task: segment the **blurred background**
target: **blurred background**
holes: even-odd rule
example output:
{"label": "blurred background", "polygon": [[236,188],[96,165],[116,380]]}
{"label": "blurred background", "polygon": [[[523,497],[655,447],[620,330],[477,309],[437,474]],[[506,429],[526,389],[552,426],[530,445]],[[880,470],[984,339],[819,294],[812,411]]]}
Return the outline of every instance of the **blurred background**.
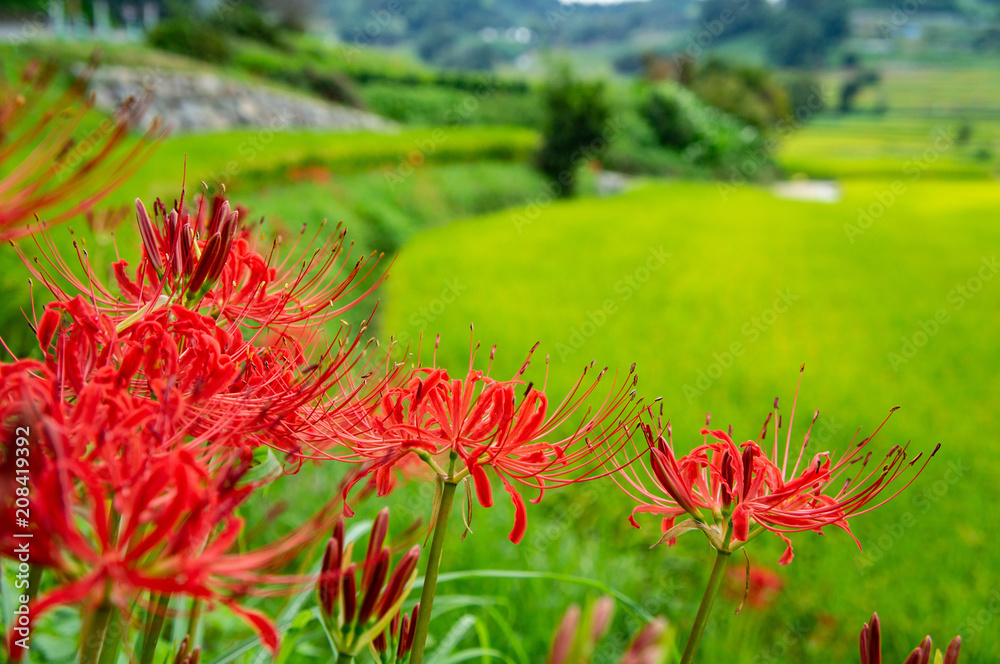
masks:
{"label": "blurred background", "polygon": [[[438,362],[457,371],[468,365],[470,322],[483,345],[498,344],[495,375],[512,375],[535,341],[542,345],[532,369],[556,396],[570,387],[592,359],[622,376],[637,362],[643,399],[661,398],[680,449],[698,444],[706,414],[744,439],[755,437],[776,395],[789,408],[800,363],[806,365],[795,437],[804,434],[809,414],[820,409],[809,449],[844,450],[857,429],[870,434],[893,405],[903,406],[877,439],[879,450],[910,441],[914,451],[943,450],[906,494],[852,524],[863,551],[842,531],[797,536],[793,564],[778,568],[782,543],[764,537],[749,548],[762,594],[738,616],[743,560],[707,631],[702,662],[857,662],[857,631],[875,609],[881,615],[887,661],[900,661],[929,632],[940,644],[961,633],[966,664],[1000,660],[1000,564],[993,539],[1000,525],[996,424],[998,377],[1000,105],[1000,4],[995,0],[664,0],[594,3],[524,0],[272,0],[175,1],[1,0],[0,51],[9,99],[26,64],[37,58],[59,66],[44,98],[56,100],[96,51],[102,64],[87,81],[94,103],[78,129],[86,138],[130,95],[150,105],[126,147],[158,116],[171,130],[149,159],[135,161],[123,187],[69,224],[96,266],[139,253],[128,203],[221,187],[277,235],[344,221],[359,252],[384,251],[392,276],[379,290],[374,335],[414,345],[441,335]],[[637,531],[625,520],[633,505],[605,480],[550,493],[529,511],[528,535],[518,547],[506,540],[514,511],[505,503],[477,512],[473,533],[446,550],[444,569],[528,569],[588,577],[618,589],[686,634],[708,577],[710,550],[697,534],[651,551],[660,524],[648,518]],[[547,580],[482,579],[445,584],[435,633],[454,635],[455,649],[490,642],[514,662],[540,662],[565,605],[588,597],[586,587]],[[332,491],[341,469],[325,466],[277,483],[244,511],[249,524],[280,532]],[[0,249],[0,334],[16,353],[32,353],[27,275],[11,247]],[[205,620],[206,661],[256,661],[239,649],[250,634],[221,610]],[[33,662],[73,661],[56,637],[80,629],[70,613],[55,613],[34,642]],[[318,626],[294,624],[286,662],[327,661]],[[409,484],[390,499],[395,520],[427,518],[428,497]],[[622,642],[638,622],[620,609],[614,632]],[[66,226],[52,230],[53,242],[70,252],[73,240]],[[82,140],[64,159],[85,160],[95,144]],[[382,505],[374,500],[360,510],[361,520]]]}

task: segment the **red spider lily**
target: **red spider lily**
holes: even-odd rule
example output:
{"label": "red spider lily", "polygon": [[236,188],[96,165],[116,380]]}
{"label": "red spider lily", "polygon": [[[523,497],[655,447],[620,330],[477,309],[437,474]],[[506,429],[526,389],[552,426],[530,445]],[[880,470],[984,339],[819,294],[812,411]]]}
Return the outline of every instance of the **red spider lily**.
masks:
{"label": "red spider lily", "polygon": [[[957,664],[961,646],[961,637],[957,636],[952,640],[943,656],[940,651],[934,652],[933,644],[930,636],[926,636],[918,647],[914,649],[903,664],[929,664],[933,662],[943,664]],[[882,664],[880,623],[877,613],[874,613],[869,623],[865,623],[860,633],[860,646],[861,664]]]}
{"label": "red spider lily", "polygon": [[[328,452],[329,457],[350,462],[370,462],[381,490],[388,485],[393,471],[414,455],[429,465],[440,477],[453,484],[471,476],[480,505],[493,506],[492,486],[485,469],[492,468],[515,505],[515,524],[508,538],[518,544],[526,531],[526,505],[515,484],[519,483],[538,491],[537,503],[546,489],[601,476],[601,467],[624,443],[624,433],[638,409],[634,388],[636,382],[633,365],[626,380],[593,409],[588,406],[571,434],[558,438],[556,431],[582,410],[606,372],[602,371],[587,388],[583,386],[591,364],[559,405],[552,409],[543,390],[522,379],[535,348],[511,380],[502,381],[489,377],[490,367],[482,371],[473,368],[478,345],[472,349],[468,371],[464,378],[452,378],[446,370],[432,366],[415,368],[400,385],[387,389],[379,401],[366,411],[356,411],[357,421],[348,423],[341,417],[319,436],[320,440],[338,440],[347,448],[345,453]],[[490,355],[490,366],[495,354],[495,346]]]}
{"label": "red spider lily", "polygon": [[[250,478],[251,452],[239,429],[230,430],[223,421],[211,429],[193,433],[178,416],[184,407],[168,388],[151,398],[121,388],[112,366],[98,366],[75,385],[57,379],[57,368],[66,366],[49,356],[45,363],[29,360],[1,366],[0,419],[4,426],[3,464],[0,485],[13,485],[10,468],[13,456],[11,426],[29,426],[35,437],[31,448],[33,563],[51,566],[60,582],[33,604],[32,619],[61,604],[81,604],[90,608],[106,601],[125,608],[137,601],[143,605],[145,593],[176,594],[223,603],[246,620],[269,648],[277,648],[277,631],[265,616],[239,606],[239,598],[248,593],[266,593],[268,583],[284,588],[312,580],[276,574],[332,525],[336,510],[332,501],[309,522],[281,540],[243,553],[231,552],[243,525],[234,512],[258,485]],[[13,531],[13,509],[2,509],[0,523],[5,535],[0,553],[11,556],[15,542],[5,536]],[[69,342],[85,336],[77,330],[60,338],[62,351],[72,347]],[[180,381],[169,378],[164,384],[176,386]]]}
{"label": "red spider lily", "polygon": [[[140,315],[116,319],[79,295],[50,303],[34,324],[44,360],[0,364],[0,423],[28,422],[39,437],[32,467],[32,516],[38,526],[37,562],[49,563],[60,582],[34,605],[34,618],[58,604],[75,604],[92,609],[98,604],[150,606],[145,595],[182,595],[227,605],[249,623],[271,650],[277,647],[277,632],[268,618],[239,604],[246,593],[281,592],[312,579],[276,574],[333,523],[333,502],[308,523],[280,541],[240,554],[231,551],[243,524],[234,512],[258,484],[248,477],[253,448],[266,444],[289,452],[298,446],[296,428],[305,424],[319,401],[349,403],[352,395],[321,396],[358,365],[353,341],[320,366],[301,368],[302,350],[279,335],[278,342],[259,346],[245,338],[240,326],[173,302],[138,310]],[[1,470],[7,471],[14,453],[6,449]],[[9,556],[13,542],[0,541]],[[0,486],[14,481],[3,474]]]}
{"label": "red spider lily", "polygon": [[62,95],[47,109],[38,109],[56,72],[56,66],[33,61],[26,66],[19,81],[12,85],[0,77],[0,166],[8,166],[16,160],[16,168],[4,168],[7,173],[0,181],[0,240],[10,240],[38,231],[38,226],[24,225],[38,215],[46,215],[49,224],[61,222],[78,214],[87,212],[134,173],[137,166],[145,160],[163,134],[156,119],[144,137],[129,148],[120,148],[143,115],[149,102],[149,95],[126,101],[113,118],[106,119],[97,129],[82,137],[78,136],[81,123],[93,105],[92,98],[85,97],[87,84],[96,66],[96,59],[90,63]]}
{"label": "red spider lily", "polygon": [[[362,288],[356,283],[372,274],[372,256],[361,259],[348,270],[343,231],[317,248],[310,243],[298,270],[288,267],[290,257],[275,265],[274,251],[268,259],[255,251],[256,237],[240,226],[246,213],[217,196],[210,204],[202,195],[194,212],[184,212],[180,202],[169,212],[158,202],[152,220],[139,200],[135,207],[145,251],[132,278],[123,259],[115,263],[116,289],[103,285],[89,262],[87,252],[75,244],[82,277],[61,258],[47,233],[35,238],[44,260],[23,258],[34,276],[46,285],[57,300],[35,324],[44,350],[53,338],[60,312],[72,315],[85,330],[73,340],[74,354],[63,354],[68,364],[62,375],[74,382],[96,356],[118,365],[118,382],[154,395],[166,376],[180,381],[181,391],[198,403],[185,409],[186,420],[200,420],[208,428],[223,420],[285,453],[300,450],[298,430],[305,429],[310,417],[330,418],[362,393],[378,393],[381,383],[355,382],[357,374],[369,374],[361,333],[353,335],[342,325],[319,358],[307,358],[304,344],[324,331],[324,322],[361,301],[378,283]],[[103,342],[117,352],[98,351]]]}
{"label": "red spider lily", "polygon": [[136,215],[144,252],[132,276],[128,272],[128,263],[120,258],[113,266],[117,284],[114,290],[102,282],[91,265],[85,251],[76,248],[83,278],[59,256],[49,236],[36,243],[48,267],[22,256],[30,271],[60,300],[67,300],[79,294],[86,294],[96,309],[112,318],[121,330],[148,313],[173,303],[198,311],[205,310],[223,325],[269,331],[299,348],[303,340],[314,337],[327,321],[335,319],[369,295],[386,275],[362,285],[373,273],[377,260],[373,253],[350,264],[350,246],[345,247],[346,230],[340,226],[321,243],[318,234],[299,250],[305,228],[282,260],[277,257],[278,240],[265,256],[259,249],[259,237],[242,225],[248,213],[240,208],[232,209],[226,198],[199,196],[195,210],[185,211],[182,197],[170,211],[158,200],[151,218],[142,202],[136,199]]}
{"label": "red spider lily", "polygon": [[[99,315],[80,297],[69,301],[50,303],[37,323],[40,344],[46,352],[46,370],[52,389],[78,400],[81,407],[92,408],[104,397],[113,400],[126,393],[156,404],[157,408],[170,408],[172,426],[206,440],[223,428],[228,435],[241,435],[243,444],[255,446],[265,444],[284,451],[298,447],[296,428],[302,426],[311,405],[357,364],[349,348],[324,366],[301,370],[291,351],[282,347],[258,347],[244,341],[239,329],[232,333],[218,326],[213,318],[174,305],[157,310],[119,333],[108,316]],[[95,423],[84,432],[96,437],[101,432]],[[169,435],[172,431],[159,424],[156,432]],[[80,435],[82,449],[92,438]],[[146,443],[155,445],[156,437]]]}
{"label": "red spider lily", "polygon": [[[615,481],[641,505],[632,512],[663,515],[663,542],[673,543],[677,535],[696,529],[703,530],[716,550],[732,552],[764,532],[773,532],[788,545],[779,563],[788,564],[794,555],[788,534],[807,531],[821,532],[825,526],[836,526],[851,534],[848,519],[876,509],[908,487],[922,471],[940,446],[925,460],[923,465],[888,496],[882,494],[920,460],[922,453],[907,463],[907,446],[893,446],[879,465],[871,464],[872,451],[865,450],[889,417],[871,435],[857,442],[857,433],[846,451],[838,459],[828,452],[819,452],[803,465],[812,427],[819,415],[817,410],[797,452],[792,449],[791,437],[798,393],[797,387],[784,448],[780,450],[778,436],[780,425],[777,399],[757,440],[737,446],[727,432],[702,428],[705,443],[680,458],[675,454],[669,422],[666,427],[666,437],[644,422],[640,426],[649,449],[649,468],[641,462],[622,464]],[[770,454],[766,450],[767,427],[773,416],[776,423]],[[653,487],[648,489],[639,476],[638,467],[652,479]],[[689,518],[679,523],[674,521],[685,513]],[[796,455],[790,467],[791,454]]]}
{"label": "red spider lily", "polygon": [[[317,592],[324,625],[337,652],[342,655],[356,656],[385,631],[395,618],[398,639],[398,622],[400,609],[417,577],[417,564],[420,554],[420,547],[415,545],[405,553],[390,574],[391,549],[383,544],[388,531],[389,513],[387,508],[380,512],[372,527],[365,558],[361,565],[361,580],[357,579],[358,567],[350,558],[354,547],[346,543],[344,518],[341,516],[327,545]],[[415,609],[412,620],[415,626],[417,613]],[[409,639],[411,647],[413,638],[411,632]]]}

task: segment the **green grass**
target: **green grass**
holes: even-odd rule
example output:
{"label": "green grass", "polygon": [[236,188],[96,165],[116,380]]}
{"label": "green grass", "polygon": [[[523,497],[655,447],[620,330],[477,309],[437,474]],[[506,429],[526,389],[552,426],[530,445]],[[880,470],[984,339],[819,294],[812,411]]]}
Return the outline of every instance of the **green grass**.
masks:
{"label": "green grass", "polygon": [[293,229],[304,223],[315,229],[323,219],[342,222],[352,231],[351,235],[363,250],[378,250],[393,254],[418,231],[446,224],[456,219],[523,204],[544,193],[544,177],[526,165],[497,162],[478,162],[426,167],[397,184],[389,187],[383,174],[378,171],[340,174],[322,170],[310,171],[315,179],[308,181],[271,183],[251,177],[229,190],[234,200],[278,226]]}
{"label": "green grass", "polygon": [[[855,179],[847,183],[844,201],[834,206],[782,201],[749,187],[723,200],[714,184],[680,183],[646,188],[610,201],[589,199],[549,207],[519,233],[508,211],[421,234],[403,250],[388,286],[386,333],[442,333],[441,362],[458,370],[467,364],[469,322],[483,344],[500,344],[494,371],[500,377],[513,371],[536,340],[551,355],[549,385],[555,395],[567,387],[591,358],[621,370],[638,361],[642,396],[661,396],[682,447],[693,445],[707,410],[717,425],[733,424],[738,435],[753,438],[775,395],[789,405],[800,362],[807,366],[800,407],[805,414],[819,407],[826,446],[843,449],[857,425],[870,432],[893,405],[903,405],[878,442],[879,450],[911,439],[914,450],[943,449],[913,488],[888,505],[855,521],[853,529],[875,561],[865,566],[850,538],[840,532],[796,537],[796,559],[781,571],[786,585],[775,610],[733,616],[734,601],[722,601],[709,628],[702,661],[856,661],[857,629],[877,609],[886,631],[886,661],[901,661],[927,632],[940,642],[963,631],[963,662],[992,662],[1000,653],[995,614],[985,609],[1000,582],[988,534],[996,528],[991,506],[999,497],[993,425],[1000,356],[994,337],[1000,282],[996,277],[968,300],[952,290],[972,279],[1000,242],[993,218],[1000,194],[991,182],[914,181],[853,244],[844,230],[889,187],[890,182]],[[697,534],[686,535],[675,550],[646,550],[658,531],[650,519],[640,532],[624,524],[629,505],[609,482],[549,494],[540,506],[529,508],[529,533],[519,548],[503,540],[510,517],[506,504],[496,507],[463,545],[454,537],[444,568],[523,567],[588,575],[616,586],[687,629],[710,565],[710,553]],[[530,652],[540,658],[561,606],[577,595],[550,584],[536,607],[537,588],[509,586],[514,601],[533,607],[513,619]],[[949,319],[913,358],[895,367],[891,357],[941,309]],[[736,341],[745,349],[709,386],[696,380]],[[774,538],[751,546],[752,561],[774,568],[782,547]],[[639,288],[629,289],[626,278],[641,279],[650,251],[660,249],[672,255]],[[458,280],[465,289],[450,305],[436,305],[447,280]],[[601,326],[588,326],[588,315],[610,300],[617,310]],[[783,289],[795,298],[788,311],[772,318],[770,310]],[[464,591],[498,592],[497,584],[471,584]],[[787,653],[768,659],[774,641],[787,642]],[[969,627],[984,609],[983,627]],[[420,308],[438,312],[429,322]]]}
{"label": "green grass", "polygon": [[188,182],[233,182],[240,178],[301,165],[321,166],[337,173],[377,170],[400,182],[427,163],[448,163],[490,159],[496,160],[525,161],[534,150],[538,140],[535,132],[525,129],[501,127],[450,127],[418,130],[406,130],[388,134],[291,131],[280,133],[268,130],[245,130],[206,135],[187,135],[171,138],[159,148],[154,159],[143,166],[116,195],[121,200],[138,195],[162,195],[179,190],[185,157],[188,162]]}

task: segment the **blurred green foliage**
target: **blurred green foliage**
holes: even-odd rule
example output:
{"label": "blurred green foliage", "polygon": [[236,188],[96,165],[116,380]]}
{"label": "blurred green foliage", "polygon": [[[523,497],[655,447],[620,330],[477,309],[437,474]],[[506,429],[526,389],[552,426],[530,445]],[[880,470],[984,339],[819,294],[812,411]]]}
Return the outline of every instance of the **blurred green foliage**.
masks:
{"label": "blurred green foliage", "polygon": [[561,196],[568,196],[574,193],[576,182],[576,171],[589,160],[599,156],[606,148],[611,136],[608,125],[611,114],[611,109],[605,96],[605,83],[598,81],[584,81],[575,79],[567,65],[556,68],[551,75],[543,93],[546,112],[542,144],[536,159],[539,168],[557,187]]}

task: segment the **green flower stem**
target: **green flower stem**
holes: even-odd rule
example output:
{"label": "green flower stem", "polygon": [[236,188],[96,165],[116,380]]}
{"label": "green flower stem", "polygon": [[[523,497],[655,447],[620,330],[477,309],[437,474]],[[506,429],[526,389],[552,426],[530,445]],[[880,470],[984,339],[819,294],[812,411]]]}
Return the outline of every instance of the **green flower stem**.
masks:
{"label": "green flower stem", "polygon": [[115,605],[109,608],[110,613],[102,641],[101,651],[98,664],[116,664],[126,623],[121,611]]}
{"label": "green flower stem", "polygon": [[197,630],[199,620],[202,606],[201,602],[197,599],[192,599],[189,614],[189,621],[187,633],[189,641],[189,647],[193,649],[196,642]]}
{"label": "green flower stem", "polygon": [[86,618],[81,635],[79,659],[79,664],[97,664],[111,616],[112,610],[110,604],[102,603],[97,609]]}
{"label": "green flower stem", "polygon": [[163,593],[156,595],[153,599],[144,627],[140,664],[152,664],[155,655],[156,647],[160,637],[170,601],[170,594]]}
{"label": "green flower stem", "polygon": [[337,664],[349,664],[353,661],[354,657],[346,653],[340,653],[336,661]]}
{"label": "green flower stem", "polygon": [[681,664],[692,664],[705,630],[713,605],[722,585],[725,575],[726,565],[732,553],[725,551],[718,551],[708,584],[699,607],[693,626],[681,660]]}
{"label": "green flower stem", "polygon": [[453,504],[457,484],[449,481],[443,481],[441,499],[435,519],[436,523],[434,534],[429,554],[420,601],[420,607],[411,654],[410,664],[422,664],[434,597],[450,512]]}

